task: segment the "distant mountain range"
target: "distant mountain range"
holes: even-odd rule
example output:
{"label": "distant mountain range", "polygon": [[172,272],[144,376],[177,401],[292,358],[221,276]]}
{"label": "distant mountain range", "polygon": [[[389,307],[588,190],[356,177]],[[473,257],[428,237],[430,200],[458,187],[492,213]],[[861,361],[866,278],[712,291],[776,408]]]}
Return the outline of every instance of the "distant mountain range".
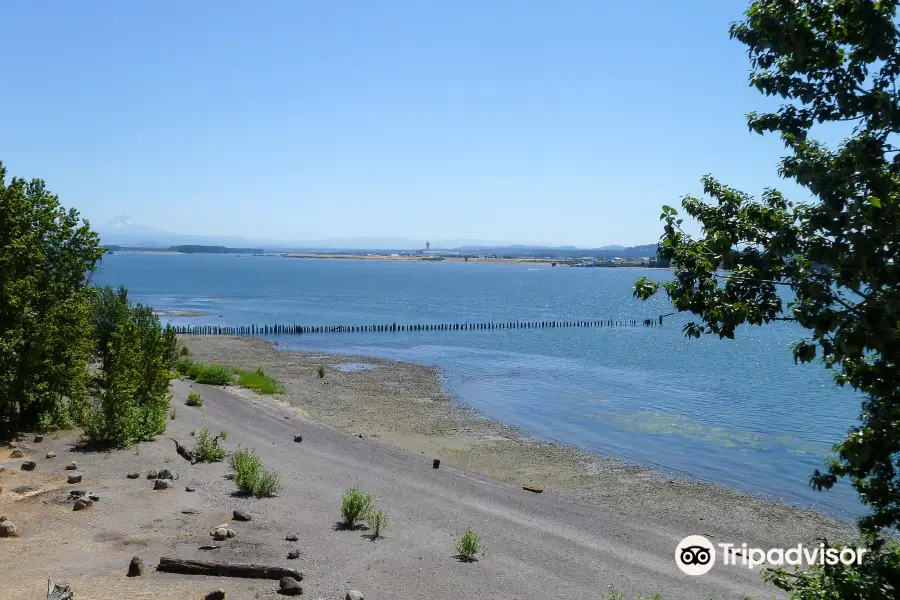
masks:
{"label": "distant mountain range", "polygon": [[[403,238],[360,238],[328,239],[309,241],[292,241],[257,239],[244,237],[179,234],[141,224],[127,215],[120,215],[104,225],[95,228],[103,245],[149,248],[165,248],[182,245],[241,247],[262,248],[270,252],[355,250],[362,251],[408,251],[423,250],[426,241]],[[614,245],[590,249],[580,249],[573,246],[535,246],[492,241],[460,240],[435,240],[431,242],[431,250],[450,250],[466,254],[488,254],[526,256],[578,257],[587,256],[597,257],[628,256],[655,256],[657,244],[629,247]]]}

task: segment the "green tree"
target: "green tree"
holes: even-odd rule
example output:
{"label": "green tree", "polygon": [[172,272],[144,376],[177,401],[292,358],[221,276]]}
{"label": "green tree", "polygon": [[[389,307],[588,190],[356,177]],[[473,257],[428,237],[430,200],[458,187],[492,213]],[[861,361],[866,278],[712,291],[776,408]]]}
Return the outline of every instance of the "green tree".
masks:
{"label": "green tree", "polygon": [[85,421],[85,431],[90,440],[110,445],[125,446],[148,439],[165,431],[170,403],[168,389],[177,358],[177,342],[174,329],[169,326],[162,328],[158,318],[149,306],[129,305],[124,287],[114,292],[110,287],[98,290],[94,305],[94,319],[97,324],[98,353],[105,365],[99,381],[99,402]]}
{"label": "green tree", "polygon": [[121,323],[128,318],[129,310],[129,303],[126,289],[121,286],[116,289],[106,286],[96,290],[93,301],[95,352],[103,370],[107,370],[109,366],[109,350],[113,334]]}
{"label": "green tree", "polygon": [[[745,21],[731,25],[731,36],[746,45],[753,69],[749,83],[767,96],[779,96],[783,102],[774,112],[748,114],[748,127],[755,133],[777,133],[790,153],[780,161],[779,174],[809,191],[810,200],[793,204],[774,189],[766,189],[758,200],[707,175],[703,180],[704,191],[715,203],[687,196],[681,203],[685,213],[701,225],[701,237],[686,234],[676,209],[663,206],[664,231],[659,254],[674,266],[674,280],[659,285],[642,277],[635,286],[635,296],[646,300],[662,287],[676,308],[700,317],[683,328],[689,338],[709,334],[732,338],[740,324],[760,325],[779,320],[795,321],[808,330],[808,337],[795,343],[794,360],[807,363],[819,357],[827,368],[835,370],[835,380],[865,394],[859,422],[835,448],[836,456],[825,473],[813,473],[810,484],[818,490],[831,488],[839,478],[848,478],[869,510],[859,525],[873,553],[863,567],[839,572],[815,569],[805,576],[778,574],[773,580],[799,598],[895,598],[900,596],[897,549],[883,545],[883,529],[897,531],[900,524],[900,275],[900,101],[895,84],[900,71],[900,35],[897,24],[897,0],[759,0],[748,8]],[[847,135],[841,144],[831,148],[811,136],[821,123]],[[778,288],[790,289],[794,298],[786,302]]]}
{"label": "green tree", "polygon": [[16,430],[20,428],[54,428],[70,426],[86,404],[89,376],[85,368],[92,348],[88,280],[102,254],[97,236],[75,210],[64,210],[56,196],[50,193],[41,179],[27,181],[16,176],[7,184],[5,166],[0,162],[0,430]]}

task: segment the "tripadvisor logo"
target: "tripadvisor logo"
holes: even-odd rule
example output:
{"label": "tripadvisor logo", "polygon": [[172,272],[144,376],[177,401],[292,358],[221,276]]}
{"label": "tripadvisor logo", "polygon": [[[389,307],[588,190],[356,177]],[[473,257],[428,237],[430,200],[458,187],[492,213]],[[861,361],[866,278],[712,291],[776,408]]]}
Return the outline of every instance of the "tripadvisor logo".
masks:
{"label": "tripadvisor logo", "polygon": [[750,569],[763,565],[770,566],[831,565],[860,565],[867,548],[826,548],[824,543],[810,547],[801,544],[788,548],[773,548],[768,550],[750,547],[746,544],[720,543],[715,545],[704,536],[692,535],[683,539],[676,547],[675,560],[678,567],[684,573],[694,576],[702,575],[710,571],[716,562],[717,546],[721,552],[721,563],[727,565],[740,565]]}

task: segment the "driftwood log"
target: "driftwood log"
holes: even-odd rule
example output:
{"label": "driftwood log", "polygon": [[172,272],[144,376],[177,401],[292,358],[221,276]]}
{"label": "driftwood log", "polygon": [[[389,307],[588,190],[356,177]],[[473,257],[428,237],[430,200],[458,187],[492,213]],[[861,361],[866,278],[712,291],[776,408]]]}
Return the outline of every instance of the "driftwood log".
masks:
{"label": "driftwood log", "polygon": [[196,464],[196,459],[191,451],[177,441],[176,439],[172,438],[172,440],[175,444],[177,453],[187,460],[192,464]]}
{"label": "driftwood log", "polygon": [[191,560],[186,560],[162,557],[156,569],[161,572],[195,575],[266,579],[279,580],[285,577],[290,577],[299,581],[303,581],[303,575],[299,571],[288,568],[250,564],[221,563]]}
{"label": "driftwood log", "polygon": [[68,586],[61,586],[53,583],[52,580],[48,580],[47,600],[72,600],[74,597],[73,593]]}

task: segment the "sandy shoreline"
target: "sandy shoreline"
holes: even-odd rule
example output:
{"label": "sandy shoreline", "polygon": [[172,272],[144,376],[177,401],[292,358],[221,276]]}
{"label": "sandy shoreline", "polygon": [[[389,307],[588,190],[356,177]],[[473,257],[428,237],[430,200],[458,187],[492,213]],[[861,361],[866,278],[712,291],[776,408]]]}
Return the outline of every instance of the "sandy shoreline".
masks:
{"label": "sandy shoreline", "polygon": [[[251,369],[261,366],[285,385],[283,401],[321,422],[344,431],[369,437],[411,453],[436,457],[445,462],[513,485],[529,485],[554,490],[583,503],[610,505],[627,514],[658,517],[673,525],[692,527],[711,517],[729,523],[730,530],[756,539],[779,540],[812,540],[824,535],[831,539],[847,535],[848,525],[811,511],[744,494],[723,486],[667,475],[649,468],[630,465],[567,446],[532,440],[513,427],[488,419],[460,405],[444,394],[438,372],[431,367],[370,357],[348,356],[274,349],[271,342],[263,339],[212,336],[206,337],[183,337],[195,360]],[[377,366],[371,370],[342,372],[339,365],[361,363]],[[326,378],[313,387],[308,384],[320,364],[327,368]]]}
{"label": "sandy shoreline", "polygon": [[[428,367],[373,358],[275,350],[267,340],[211,336],[182,339],[197,360],[254,369],[260,366],[286,386],[282,396],[258,396],[245,389],[206,386],[178,378],[171,383],[172,412],[165,435],[124,450],[93,449],[78,443],[78,431],[46,435],[23,434],[9,449],[0,445],[0,514],[15,522],[21,537],[0,539],[0,598],[44,600],[47,579],[69,583],[78,599],[170,600],[202,597],[215,588],[225,590],[227,599],[277,597],[278,581],[180,575],[154,570],[161,557],[288,567],[303,572],[304,597],[344,600],[348,589],[362,590],[368,600],[404,598],[520,600],[524,598],[600,599],[611,585],[631,599],[659,592],[664,600],[783,598],[783,594],[760,578],[760,568],[718,566],[702,577],[689,577],[677,569],[672,551],[684,536],[702,534],[711,540],[771,549],[813,543],[824,535],[833,543],[848,533],[846,524],[707,484],[678,479],[563,447],[531,441],[512,428],[483,418],[444,395],[437,371]],[[227,433],[226,451],[249,446],[280,476],[284,487],[274,498],[255,498],[237,493],[226,463],[190,463],[177,454],[173,438],[189,446],[200,429]],[[386,537],[374,543],[365,532],[335,528],[341,494],[352,484],[375,494],[392,519]],[[455,560],[454,541],[468,526],[481,534],[488,552],[472,565]],[[143,474],[169,468],[181,475],[162,492]],[[79,489],[98,498],[91,508],[74,512],[72,492]],[[211,544],[210,530],[228,522],[236,537]],[[140,577],[125,576],[133,555],[144,561],[147,571]],[[202,394],[203,407],[186,406],[186,398],[193,392]],[[349,362],[375,365],[375,369],[342,371]],[[525,483],[545,489],[541,495],[522,490]],[[233,510],[247,512],[251,521],[236,520]],[[22,471],[23,460],[35,460],[35,470]],[[67,477],[76,473],[84,479],[68,484]],[[440,469],[432,469],[432,459],[441,458]],[[77,460],[77,472],[65,467]]]}

